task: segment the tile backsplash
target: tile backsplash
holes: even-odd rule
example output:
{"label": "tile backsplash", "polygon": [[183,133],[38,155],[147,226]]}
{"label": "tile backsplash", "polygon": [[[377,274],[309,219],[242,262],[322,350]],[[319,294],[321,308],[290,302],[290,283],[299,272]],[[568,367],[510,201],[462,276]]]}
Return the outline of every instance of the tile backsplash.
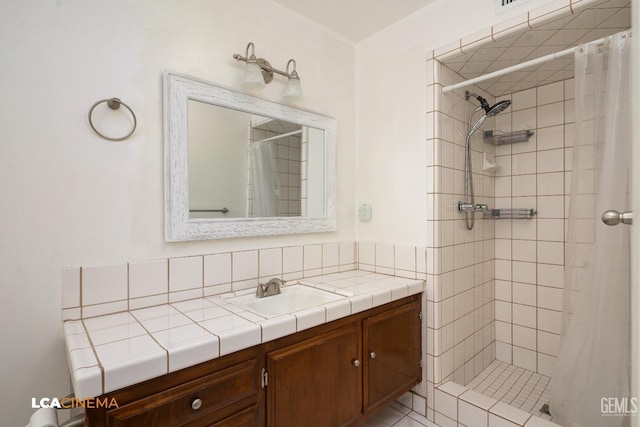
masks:
{"label": "tile backsplash", "polygon": [[136,261],[117,265],[70,267],[64,268],[62,274],[62,294],[63,320],[87,318],[242,290],[251,288],[274,277],[280,278],[286,281],[358,269],[410,278],[426,279],[425,248],[421,247],[374,243],[358,243],[351,241],[250,250],[180,257],[147,261]]}

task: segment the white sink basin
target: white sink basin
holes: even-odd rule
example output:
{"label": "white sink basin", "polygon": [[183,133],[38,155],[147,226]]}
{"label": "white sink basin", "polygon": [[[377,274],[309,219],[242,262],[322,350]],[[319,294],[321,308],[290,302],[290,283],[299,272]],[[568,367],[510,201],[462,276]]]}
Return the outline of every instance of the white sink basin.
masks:
{"label": "white sink basin", "polygon": [[252,294],[228,298],[227,301],[239,306],[241,306],[257,314],[268,317],[272,317],[320,305],[345,298],[345,296],[340,295],[303,285],[282,286],[280,294],[259,298]]}

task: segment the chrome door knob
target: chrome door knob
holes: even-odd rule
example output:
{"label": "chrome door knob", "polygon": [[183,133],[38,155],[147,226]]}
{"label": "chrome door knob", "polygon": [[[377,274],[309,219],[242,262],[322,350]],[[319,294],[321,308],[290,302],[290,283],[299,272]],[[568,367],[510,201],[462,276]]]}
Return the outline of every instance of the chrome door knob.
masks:
{"label": "chrome door knob", "polygon": [[621,213],[617,211],[613,210],[608,210],[603,213],[601,218],[603,223],[610,226],[614,226],[621,223],[629,225],[633,225],[633,212],[630,211]]}
{"label": "chrome door knob", "polygon": [[370,355],[369,353],[371,359],[375,359],[376,357],[376,353],[372,351],[371,353],[370,351]]}
{"label": "chrome door knob", "polygon": [[360,361],[358,359],[354,359],[352,363],[354,367],[359,367],[360,365]]}

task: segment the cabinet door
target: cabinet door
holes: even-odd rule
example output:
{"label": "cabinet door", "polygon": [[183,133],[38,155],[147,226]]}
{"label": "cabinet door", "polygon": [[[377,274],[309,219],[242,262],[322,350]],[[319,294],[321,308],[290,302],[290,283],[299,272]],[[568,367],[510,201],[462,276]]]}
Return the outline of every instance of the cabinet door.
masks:
{"label": "cabinet door", "polygon": [[400,392],[405,391],[420,381],[421,375],[420,361],[421,349],[420,300],[405,305],[368,318],[363,321],[364,349],[364,411],[367,412]]}
{"label": "cabinet door", "polygon": [[358,321],[335,330],[267,354],[268,383],[267,388],[267,425],[274,427],[300,426],[305,425],[317,427],[335,427],[347,425],[360,416],[362,397],[361,333]]}

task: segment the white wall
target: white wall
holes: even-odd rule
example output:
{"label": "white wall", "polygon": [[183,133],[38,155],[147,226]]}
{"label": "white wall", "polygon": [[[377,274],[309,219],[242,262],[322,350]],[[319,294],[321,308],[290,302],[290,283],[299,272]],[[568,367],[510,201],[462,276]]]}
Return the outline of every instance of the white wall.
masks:
{"label": "white wall", "polygon": [[[0,284],[2,291],[0,364],[0,425],[25,425],[31,412],[31,397],[64,396],[70,389],[62,341],[60,314],[61,267],[75,265],[101,265],[174,256],[325,241],[354,240],[355,232],[353,208],[355,199],[354,48],[269,0],[146,0],[142,1],[40,0],[26,2],[3,2],[0,15],[0,93],[4,94],[0,103],[2,208],[0,212]],[[306,98],[300,106],[338,118],[338,233],[167,244],[163,239],[162,71],[167,68],[237,88],[244,65],[232,59],[233,53],[243,53],[248,41],[255,41],[257,55],[266,57],[275,66],[283,68],[290,57],[296,59]],[[95,100],[117,96],[134,108],[140,122],[134,136],[124,142],[109,142],[96,136],[88,126],[86,113]],[[258,95],[278,101],[286,79],[279,77]],[[107,129],[107,116],[99,121]]]}
{"label": "white wall", "polygon": [[358,44],[356,54],[356,127],[358,135],[357,162],[357,203],[368,202],[372,204],[373,218],[370,223],[358,223],[358,240],[425,244],[426,236],[426,133],[425,115],[426,111],[426,53],[432,50],[551,1],[547,0],[532,0],[507,12],[495,15],[494,0],[469,0],[455,3],[445,0],[438,0],[418,12]]}

